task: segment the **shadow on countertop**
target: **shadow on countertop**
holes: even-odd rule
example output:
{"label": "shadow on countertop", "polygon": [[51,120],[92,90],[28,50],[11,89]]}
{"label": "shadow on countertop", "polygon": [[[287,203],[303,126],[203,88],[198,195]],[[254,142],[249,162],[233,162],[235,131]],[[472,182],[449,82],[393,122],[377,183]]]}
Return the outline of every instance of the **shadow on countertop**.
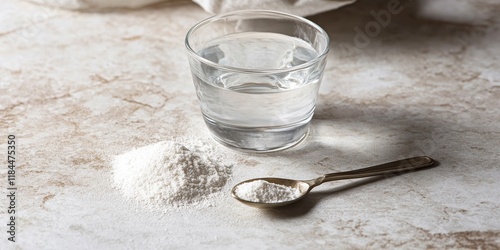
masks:
{"label": "shadow on countertop", "polygon": [[[441,1],[441,4],[426,0],[408,0],[398,1],[376,0],[358,0],[354,4],[335,10],[309,17],[309,19],[321,26],[329,33],[331,40],[331,53],[337,54],[341,56],[352,56],[364,53],[370,50],[390,49],[396,47],[415,49],[419,47],[422,39],[431,42],[437,46],[425,48],[426,53],[441,49],[441,45],[447,45],[447,38],[458,39],[465,43],[472,43],[476,40],[484,37],[488,27],[496,22],[495,16],[500,9],[500,4],[488,4],[475,5],[463,3],[455,3],[455,1]],[[391,5],[391,2],[401,3],[398,5]]]}

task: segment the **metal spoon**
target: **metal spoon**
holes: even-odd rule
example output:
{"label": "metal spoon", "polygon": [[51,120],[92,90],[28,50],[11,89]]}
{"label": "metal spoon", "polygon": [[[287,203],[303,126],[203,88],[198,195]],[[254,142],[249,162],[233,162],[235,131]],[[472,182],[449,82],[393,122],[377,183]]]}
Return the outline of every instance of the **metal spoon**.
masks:
{"label": "metal spoon", "polygon": [[[244,181],[234,186],[231,191],[232,196],[239,201],[247,205],[259,208],[267,208],[278,207],[288,205],[297,201],[304,197],[307,194],[315,187],[325,182],[347,179],[351,179],[375,176],[393,174],[399,174],[408,171],[432,166],[434,164],[434,160],[426,156],[420,156],[396,161],[374,166],[356,170],[350,171],[327,174],[311,180],[296,180],[277,178],[257,178]],[[261,180],[294,188],[299,189],[300,195],[298,198],[282,202],[268,203],[249,201],[237,196],[236,189],[239,185],[257,180]]]}

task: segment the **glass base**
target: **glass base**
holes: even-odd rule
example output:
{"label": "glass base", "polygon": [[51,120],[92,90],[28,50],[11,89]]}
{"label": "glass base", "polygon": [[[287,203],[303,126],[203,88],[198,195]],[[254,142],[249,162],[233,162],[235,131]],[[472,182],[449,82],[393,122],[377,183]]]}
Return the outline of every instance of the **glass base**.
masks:
{"label": "glass base", "polygon": [[218,142],[227,147],[237,150],[254,153],[265,153],[278,151],[290,148],[302,142],[307,136],[309,131],[308,126],[310,118],[304,121],[290,125],[273,127],[242,127],[232,126],[217,122],[207,117],[204,117],[206,124],[214,139]]}

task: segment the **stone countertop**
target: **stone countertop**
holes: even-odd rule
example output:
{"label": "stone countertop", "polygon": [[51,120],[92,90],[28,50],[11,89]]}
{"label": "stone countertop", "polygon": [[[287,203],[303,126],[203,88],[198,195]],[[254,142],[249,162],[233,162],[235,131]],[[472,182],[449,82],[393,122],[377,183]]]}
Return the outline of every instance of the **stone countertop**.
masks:
{"label": "stone countertop", "polygon": [[[184,136],[209,137],[199,111],[184,46],[184,35],[191,26],[209,15],[196,5],[188,3],[159,5],[137,10],[117,10],[105,12],[70,12],[19,1],[2,1],[0,11],[0,119],[2,159],[6,159],[7,135],[16,135],[17,191],[16,243],[7,241],[7,176],[2,174],[0,208],[1,236],[0,249],[154,249],[199,248],[220,249],[351,248],[427,248],[500,249],[500,59],[500,4],[496,1],[413,1],[403,4],[399,12],[390,14],[390,21],[380,23],[371,13],[387,10],[386,1],[361,0],[352,5],[310,18],[328,31],[333,40],[315,114],[307,141],[297,148],[267,155],[248,155],[226,150],[240,161],[233,167],[233,177],[221,199],[212,207],[159,214],[127,200],[110,185],[110,159],[117,154],[162,140]],[[296,205],[276,210],[257,210],[240,204],[228,196],[232,184],[251,177],[274,176],[308,179],[326,173],[359,168],[417,155],[428,155],[441,162],[437,167],[389,178],[345,181],[324,184]]]}

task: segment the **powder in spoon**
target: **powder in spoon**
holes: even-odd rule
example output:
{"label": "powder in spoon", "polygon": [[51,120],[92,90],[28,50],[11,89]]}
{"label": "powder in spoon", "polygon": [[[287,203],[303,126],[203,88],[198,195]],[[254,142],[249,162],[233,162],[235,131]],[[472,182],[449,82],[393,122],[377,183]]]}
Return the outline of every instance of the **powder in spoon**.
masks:
{"label": "powder in spoon", "polygon": [[245,183],[244,183],[237,186],[235,190],[235,194],[240,198],[248,201],[266,203],[276,203],[289,201],[298,198],[301,194],[299,189],[262,180],[257,180]]}
{"label": "powder in spoon", "polygon": [[221,164],[221,158],[211,146],[201,141],[195,140],[176,140],[176,142],[170,141],[165,141],[135,149],[120,155],[116,156],[112,164],[112,180],[115,187],[121,191],[126,198],[136,201],[144,206],[162,210],[169,207],[193,206],[198,207],[210,206],[214,195],[219,194],[231,176],[231,166]]}

